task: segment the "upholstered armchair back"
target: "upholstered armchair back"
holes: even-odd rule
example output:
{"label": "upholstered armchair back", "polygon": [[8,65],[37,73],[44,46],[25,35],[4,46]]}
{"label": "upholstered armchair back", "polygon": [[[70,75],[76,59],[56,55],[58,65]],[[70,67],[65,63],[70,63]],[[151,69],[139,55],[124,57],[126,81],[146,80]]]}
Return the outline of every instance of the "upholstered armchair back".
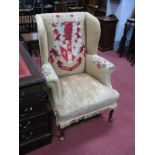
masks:
{"label": "upholstered armchair back", "polygon": [[43,64],[50,62],[56,72],[58,76],[63,76],[70,75],[78,73],[81,73],[85,71],[85,60],[86,54],[95,54],[97,50],[100,34],[100,26],[99,22],[95,17],[90,14],[86,12],[78,12],[74,13],[60,13],[40,14],[36,15],[37,25],[38,29],[41,58],[42,65]]}

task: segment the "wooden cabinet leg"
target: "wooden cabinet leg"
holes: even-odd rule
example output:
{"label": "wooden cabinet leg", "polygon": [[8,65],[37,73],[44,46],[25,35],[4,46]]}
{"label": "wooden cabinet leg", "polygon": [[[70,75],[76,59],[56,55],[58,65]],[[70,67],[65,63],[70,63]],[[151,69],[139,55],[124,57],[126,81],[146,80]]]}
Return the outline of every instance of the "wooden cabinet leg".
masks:
{"label": "wooden cabinet leg", "polygon": [[114,110],[111,110],[109,114],[109,116],[108,121],[111,122],[113,121],[113,116]]}

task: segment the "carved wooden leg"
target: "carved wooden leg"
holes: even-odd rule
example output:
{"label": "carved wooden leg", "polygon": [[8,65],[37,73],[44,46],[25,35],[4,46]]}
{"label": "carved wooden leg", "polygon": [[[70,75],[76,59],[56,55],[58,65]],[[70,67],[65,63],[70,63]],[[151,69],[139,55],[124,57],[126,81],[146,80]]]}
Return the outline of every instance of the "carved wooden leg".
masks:
{"label": "carved wooden leg", "polygon": [[108,121],[111,122],[113,121],[113,116],[114,110],[111,110],[109,114],[109,116]]}
{"label": "carved wooden leg", "polygon": [[64,136],[64,130],[59,128],[60,132],[59,139],[60,141],[64,141],[65,137]]}

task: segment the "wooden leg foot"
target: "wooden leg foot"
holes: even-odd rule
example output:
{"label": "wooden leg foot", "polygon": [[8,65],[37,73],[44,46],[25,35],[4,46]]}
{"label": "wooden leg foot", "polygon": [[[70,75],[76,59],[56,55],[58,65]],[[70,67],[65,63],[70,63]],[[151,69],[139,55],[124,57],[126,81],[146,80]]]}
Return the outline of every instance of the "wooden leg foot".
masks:
{"label": "wooden leg foot", "polygon": [[111,122],[113,121],[113,116],[114,110],[111,110],[109,114],[109,116],[108,121]]}
{"label": "wooden leg foot", "polygon": [[65,140],[64,131],[61,129],[60,128],[60,132],[59,139],[60,141],[64,141]]}

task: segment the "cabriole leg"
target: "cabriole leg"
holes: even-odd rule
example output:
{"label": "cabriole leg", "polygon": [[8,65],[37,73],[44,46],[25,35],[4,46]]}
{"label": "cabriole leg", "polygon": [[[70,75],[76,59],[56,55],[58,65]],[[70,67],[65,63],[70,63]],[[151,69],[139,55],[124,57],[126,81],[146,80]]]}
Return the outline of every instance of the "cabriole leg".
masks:
{"label": "cabriole leg", "polygon": [[111,110],[109,114],[109,116],[108,121],[111,122],[113,121],[113,116],[114,110]]}
{"label": "cabriole leg", "polygon": [[59,128],[60,132],[59,139],[60,141],[64,141],[65,137],[64,134],[64,130]]}

